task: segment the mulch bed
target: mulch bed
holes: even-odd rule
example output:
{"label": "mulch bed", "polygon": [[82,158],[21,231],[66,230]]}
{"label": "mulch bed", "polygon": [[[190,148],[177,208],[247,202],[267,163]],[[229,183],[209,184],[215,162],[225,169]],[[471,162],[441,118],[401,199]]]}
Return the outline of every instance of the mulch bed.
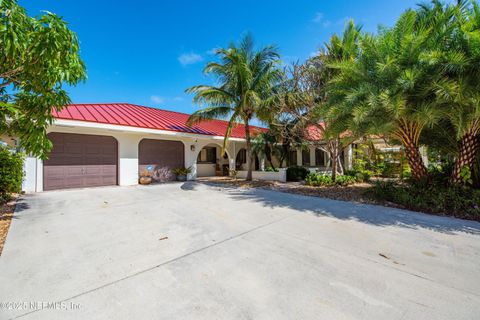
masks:
{"label": "mulch bed", "polygon": [[[233,185],[234,186],[244,188],[262,188],[282,192],[327,198],[337,200],[350,201],[362,203],[377,204],[381,204],[367,196],[364,194],[371,185],[367,183],[358,183],[353,185],[345,186],[318,187],[308,186],[298,182],[288,182],[286,183],[274,181],[260,181],[258,180],[248,181],[241,179],[234,180],[226,177],[213,177],[215,178],[203,179],[201,180],[219,184]],[[383,202],[382,205],[386,205]]]}
{"label": "mulch bed", "polygon": [[15,209],[16,203],[15,199],[6,203],[0,204],[0,255],[1,255],[7,235]]}

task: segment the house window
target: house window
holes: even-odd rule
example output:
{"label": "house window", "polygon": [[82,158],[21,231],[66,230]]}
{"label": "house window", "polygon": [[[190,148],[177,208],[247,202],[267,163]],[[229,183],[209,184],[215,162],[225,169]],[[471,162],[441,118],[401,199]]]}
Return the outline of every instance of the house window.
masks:
{"label": "house window", "polygon": [[289,159],[288,157],[289,163],[289,165],[292,166],[297,165],[297,151],[295,150],[291,150],[289,153]]}
{"label": "house window", "polygon": [[204,147],[200,152],[197,158],[197,163],[216,163],[216,148],[214,147]]}
{"label": "house window", "polygon": [[325,153],[324,151],[320,149],[316,149],[315,152],[315,165],[318,166],[325,166]]}
{"label": "house window", "polygon": [[302,165],[305,166],[310,166],[310,150],[306,149],[308,150],[302,150]]}

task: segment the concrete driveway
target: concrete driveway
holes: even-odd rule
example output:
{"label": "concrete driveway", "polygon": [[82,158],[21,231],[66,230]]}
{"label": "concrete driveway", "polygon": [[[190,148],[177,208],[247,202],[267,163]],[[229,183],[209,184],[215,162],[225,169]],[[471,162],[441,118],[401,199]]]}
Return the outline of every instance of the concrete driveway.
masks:
{"label": "concrete driveway", "polygon": [[17,209],[0,263],[0,319],[19,317],[29,319],[399,319],[480,319],[480,223],[432,216],[393,209],[261,190],[227,188],[188,182],[142,187],[118,187],[52,192],[26,196]]}

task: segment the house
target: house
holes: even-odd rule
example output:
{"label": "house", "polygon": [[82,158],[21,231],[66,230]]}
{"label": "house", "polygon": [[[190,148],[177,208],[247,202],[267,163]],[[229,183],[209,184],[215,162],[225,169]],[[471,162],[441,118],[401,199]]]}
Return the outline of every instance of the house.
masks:
{"label": "house", "polygon": [[[154,179],[161,181],[173,179],[170,170],[177,167],[191,167],[192,171],[187,178],[191,180],[201,177],[228,175],[231,169],[238,171],[240,177],[246,176],[245,128],[240,123],[233,128],[225,154],[220,154],[228,122],[221,120],[206,121],[190,127],[186,125],[188,114],[125,103],[105,103],[103,104],[73,104],[65,106],[62,110],[53,112],[54,122],[47,130],[49,138],[54,145],[48,159],[44,161],[34,157],[27,157],[25,163],[25,177],[22,190],[28,192],[115,185],[126,186],[138,184],[139,175],[146,170],[153,174]],[[312,170],[327,170],[329,163],[328,155],[322,146],[321,137],[313,133],[309,139],[311,143],[307,148],[291,150],[288,161],[283,165],[299,165],[308,167]],[[265,160],[254,156],[254,178],[262,179],[285,180],[285,174],[263,173],[265,166]],[[266,129],[251,125],[252,134]],[[348,149],[346,164],[351,157],[351,149]]]}
{"label": "house", "polygon": [[[239,124],[233,128],[225,156],[220,154],[228,122],[220,120],[207,121],[191,127],[186,125],[188,114],[152,108],[126,103],[110,103],[108,104],[73,104],[65,106],[61,111],[53,113],[55,119],[53,125],[48,128],[48,137],[53,143],[53,149],[46,161],[33,157],[27,157],[25,164],[25,180],[22,188],[27,192],[114,185],[126,186],[138,184],[139,173],[146,169],[156,173],[158,179],[162,179],[162,171],[167,177],[169,170],[178,167],[192,167],[192,172],[187,179],[205,176],[224,175],[237,166],[235,160],[238,154],[244,152],[245,142],[244,126]],[[267,129],[251,126],[253,132]]]}

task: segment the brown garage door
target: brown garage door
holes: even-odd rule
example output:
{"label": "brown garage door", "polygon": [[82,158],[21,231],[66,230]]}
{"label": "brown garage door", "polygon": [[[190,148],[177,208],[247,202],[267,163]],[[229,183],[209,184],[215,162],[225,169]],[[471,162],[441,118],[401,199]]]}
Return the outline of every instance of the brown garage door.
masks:
{"label": "brown garage door", "polygon": [[44,190],[48,190],[113,185],[117,185],[117,142],[115,138],[108,136],[91,135],[59,133],[51,133],[47,135],[53,144],[53,149],[49,156],[49,159],[44,162]]}
{"label": "brown garage door", "polygon": [[[184,166],[184,146],[182,142],[165,140],[144,139],[139,142],[139,169],[141,173],[146,168],[150,166],[153,170],[157,171],[160,169],[171,169]],[[158,180],[162,180],[163,178],[161,173],[160,176],[153,176]]]}

